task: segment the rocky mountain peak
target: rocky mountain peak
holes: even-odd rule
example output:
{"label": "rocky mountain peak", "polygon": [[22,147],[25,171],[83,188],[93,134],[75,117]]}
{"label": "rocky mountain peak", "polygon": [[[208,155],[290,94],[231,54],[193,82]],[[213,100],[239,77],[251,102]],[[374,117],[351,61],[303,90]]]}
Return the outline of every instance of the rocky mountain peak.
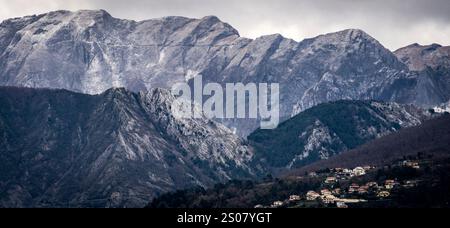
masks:
{"label": "rocky mountain peak", "polygon": [[209,15],[210,16],[206,16],[200,19],[197,20],[199,20],[206,25],[214,26],[218,26],[218,27],[228,31],[236,35],[239,35],[239,33],[235,28],[219,19],[217,16]]}
{"label": "rocky mountain peak", "polygon": [[348,29],[337,32],[337,34],[343,35],[342,36],[351,41],[359,41],[364,40],[375,41],[375,39],[367,33],[364,31],[360,29]]}
{"label": "rocky mountain peak", "polygon": [[73,12],[75,14],[81,17],[81,16],[90,17],[112,17],[108,12],[102,9],[98,9],[100,10],[80,10]]}
{"label": "rocky mountain peak", "polygon": [[450,46],[443,46],[439,44],[421,45],[416,43],[399,49],[394,52],[398,59],[404,63],[413,71],[422,71],[429,67],[434,69],[440,66],[443,67],[450,68]]}
{"label": "rocky mountain peak", "polygon": [[207,15],[209,16],[205,16],[199,20],[204,21],[212,24],[219,23],[223,23],[217,16],[211,15]]}
{"label": "rocky mountain peak", "polygon": [[171,107],[175,99],[169,90],[164,89],[160,88],[154,88],[147,91],[140,91],[139,95],[141,99],[144,103],[146,105],[154,112],[165,115],[172,115],[172,112]]}
{"label": "rocky mountain peak", "polygon": [[347,30],[337,31],[339,32],[330,33],[313,38],[314,39],[321,43],[330,43],[346,45],[352,45],[362,43],[374,43],[382,47],[382,45],[372,37],[368,34],[362,30],[358,29],[345,29]]}
{"label": "rocky mountain peak", "polygon": [[[111,17],[107,12],[101,11],[57,11],[42,15],[15,19],[0,26],[0,85],[40,88],[61,88],[89,94],[99,94],[113,87],[124,87],[134,92],[156,88],[170,88],[174,83],[188,81],[201,73],[205,81],[222,83],[233,82],[275,82],[280,84],[281,118],[286,119],[304,110],[320,103],[344,99],[372,99],[416,104],[422,106],[436,105],[447,101],[448,88],[440,88],[439,83],[423,79],[413,72],[392,53],[364,31],[357,29],[349,29],[297,42],[277,34],[251,39],[242,38],[233,27],[213,15],[198,19],[179,17],[166,17],[141,21],[122,20]],[[223,120],[229,128],[236,128],[239,135],[246,136],[256,128],[258,121],[246,120],[242,124],[237,120]]]}
{"label": "rocky mountain peak", "polygon": [[112,101],[124,103],[128,101],[129,99],[133,94],[129,91],[122,87],[114,87],[105,91],[104,93],[100,94],[103,98],[104,97],[106,102]]}

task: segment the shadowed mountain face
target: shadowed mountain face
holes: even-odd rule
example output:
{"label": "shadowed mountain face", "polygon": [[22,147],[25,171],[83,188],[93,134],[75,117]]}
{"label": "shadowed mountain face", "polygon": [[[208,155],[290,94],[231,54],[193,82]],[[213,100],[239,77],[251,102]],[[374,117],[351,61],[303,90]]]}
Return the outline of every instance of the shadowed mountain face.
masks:
{"label": "shadowed mountain face", "polygon": [[[414,44],[400,49],[394,52],[397,57],[408,66],[411,71],[419,72],[421,81],[423,86],[427,86],[429,88],[434,88],[437,100],[442,100],[446,101],[450,99],[450,46],[445,47],[435,44],[424,46],[418,44]],[[421,98],[422,102],[431,105],[435,104],[435,100],[428,96]]]}
{"label": "shadowed mountain face", "polygon": [[306,171],[314,171],[326,168],[349,167],[355,167],[365,165],[372,165],[379,166],[388,165],[398,159],[409,156],[415,156],[419,154],[424,157],[433,156],[437,160],[443,159],[448,159],[450,155],[450,124],[450,115],[446,114],[440,117],[426,121],[421,125],[409,128],[403,129],[396,133],[388,135],[372,141],[357,148],[349,151],[325,161],[320,161],[304,167],[293,172],[294,173],[302,174]]}
{"label": "shadowed mountain face", "polygon": [[[320,103],[344,99],[372,99],[405,103],[413,103],[420,106],[431,106],[448,101],[449,88],[443,87],[428,74],[413,72],[392,53],[363,31],[351,29],[324,35],[298,42],[276,35],[263,36],[254,40],[240,37],[237,31],[229,25],[212,16],[196,19],[177,17],[168,17],[137,22],[114,18],[104,11],[58,11],[40,15],[6,20],[0,26],[0,85],[59,88],[91,94],[98,94],[112,87],[125,87],[134,91],[158,87],[169,88],[176,82],[188,81],[201,74],[206,81],[222,83],[231,82],[269,82],[280,83],[280,117],[285,120],[304,110]],[[246,136],[259,126],[257,120],[232,120],[222,120],[226,126],[237,129],[239,135]]]}
{"label": "shadowed mountain face", "polygon": [[415,107],[410,105],[401,105],[394,103],[366,102],[361,101],[340,101],[332,103],[322,104],[307,110],[281,124],[275,130],[257,130],[251,134],[248,138],[251,144],[255,147],[257,157],[272,167],[280,169],[292,169],[312,163],[319,160],[326,160],[342,152],[352,149],[369,141],[378,138],[396,131],[401,128],[415,126],[421,124],[423,120],[430,118],[430,114]]}
{"label": "shadowed mountain face", "polygon": [[0,207],[141,207],[160,193],[193,186],[206,186],[234,178],[255,178],[261,170],[250,167],[254,152],[224,126],[206,119],[177,119],[172,115],[171,108],[174,98],[165,90],[155,89],[148,92],[132,93],[122,89],[111,89],[99,95],[84,95],[62,90],[31,89],[2,87],[0,91],[0,159],[2,163],[0,169]]}
{"label": "shadowed mountain face", "polygon": [[[350,208],[448,208],[450,188],[449,184],[450,140],[450,116],[448,114],[425,122],[418,126],[402,129],[396,132],[372,141],[357,148],[329,159],[317,162],[302,168],[293,170],[290,175],[274,179],[268,178],[260,182],[242,181],[231,181],[225,184],[219,184],[208,190],[190,189],[164,194],[150,202],[146,207],[155,208],[236,208],[267,207],[277,201],[281,202],[283,208],[334,208],[334,204],[322,204],[315,200],[308,200],[304,196],[310,191],[322,192],[324,189],[335,192],[337,188],[341,192],[337,194],[337,198],[367,199],[366,203],[348,203]],[[339,175],[337,183],[323,183],[329,177],[336,176],[336,172],[331,168],[351,168],[368,165],[375,165],[375,169],[367,171],[365,175],[348,179]],[[363,194],[356,192],[348,192],[349,186],[354,185],[364,185],[371,182],[380,185],[380,191],[386,191],[391,193],[388,199],[378,199],[372,195],[373,187]],[[419,169],[404,166],[402,162],[411,160],[419,162]],[[384,187],[387,180],[394,180],[399,183],[392,189]],[[292,195],[301,196],[300,200],[293,200]],[[316,175],[307,175],[312,171],[316,171]],[[414,182],[417,184],[411,185],[403,184]]]}

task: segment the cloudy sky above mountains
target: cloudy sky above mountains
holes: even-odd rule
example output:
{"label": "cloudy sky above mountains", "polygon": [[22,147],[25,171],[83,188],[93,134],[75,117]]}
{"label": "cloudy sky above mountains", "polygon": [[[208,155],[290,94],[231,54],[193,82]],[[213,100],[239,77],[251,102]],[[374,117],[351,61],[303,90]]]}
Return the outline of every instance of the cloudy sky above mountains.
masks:
{"label": "cloudy sky above mountains", "polygon": [[405,0],[401,1],[389,0],[63,0],[13,0],[0,0],[0,20],[62,9],[70,10],[87,9],[106,9],[113,17],[140,20],[166,16],[183,16],[199,18],[208,15],[216,15],[222,20],[229,23],[239,31],[242,36],[253,38],[263,35],[278,33],[298,41],[318,35],[350,28],[357,28],[362,29],[377,39],[388,48],[393,50],[416,42],[422,44],[438,43],[450,46],[450,2],[446,0]]}

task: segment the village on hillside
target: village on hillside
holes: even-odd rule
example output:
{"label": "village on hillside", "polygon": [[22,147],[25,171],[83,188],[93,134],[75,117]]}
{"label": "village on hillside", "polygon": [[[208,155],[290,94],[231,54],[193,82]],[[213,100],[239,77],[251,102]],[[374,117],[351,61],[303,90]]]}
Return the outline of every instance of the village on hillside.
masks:
{"label": "village on hillside", "polygon": [[[324,170],[317,172],[311,172],[304,176],[295,177],[299,180],[306,178],[319,178],[323,180],[319,189],[312,189],[302,194],[295,194],[291,195],[286,199],[282,199],[275,201],[270,205],[263,205],[259,204],[254,206],[256,208],[278,208],[319,207],[328,207],[345,208],[357,206],[362,203],[389,201],[392,195],[395,195],[398,191],[416,187],[424,180],[418,179],[412,179],[400,180],[401,178],[386,179],[382,181],[376,181],[372,178],[380,169],[373,166],[365,166],[361,167],[356,167],[352,169],[348,168],[336,168]],[[428,162],[425,160],[402,160],[389,167],[390,169],[397,168],[404,168],[412,170],[421,170],[421,164]]]}

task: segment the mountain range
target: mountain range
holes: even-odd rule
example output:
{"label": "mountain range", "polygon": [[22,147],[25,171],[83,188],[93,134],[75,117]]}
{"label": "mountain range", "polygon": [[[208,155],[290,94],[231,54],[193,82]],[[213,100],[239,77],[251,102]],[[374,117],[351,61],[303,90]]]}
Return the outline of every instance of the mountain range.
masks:
{"label": "mountain range", "polygon": [[250,144],[256,148],[257,156],[272,167],[277,168],[291,169],[309,164],[319,160],[326,160],[340,153],[357,147],[372,140],[394,132],[400,129],[419,125],[426,120],[432,118],[432,114],[412,105],[401,105],[394,103],[386,103],[363,101],[338,101],[318,105],[303,112],[286,121],[273,130],[257,130],[248,137]]}
{"label": "mountain range", "polygon": [[[4,20],[0,25],[0,207],[143,207],[152,199],[166,192],[199,186],[205,188],[234,179],[258,179],[268,174],[278,174],[345,158],[356,161],[385,155],[390,149],[376,144],[394,145],[397,150],[411,138],[405,131],[422,132],[414,139],[429,139],[421,134],[432,126],[439,129],[447,127],[436,124],[421,125],[449,110],[450,90],[450,48],[435,44],[425,46],[414,44],[392,52],[362,30],[350,29],[318,36],[297,42],[277,34],[251,39],[241,37],[236,29],[214,16],[197,19],[173,16],[141,21],[114,18],[105,10],[81,10],[75,12],[61,11]],[[259,119],[209,119],[205,117],[190,119],[176,118],[173,108],[177,101],[169,89],[177,82],[191,83],[200,75],[206,83],[280,83],[280,126],[271,130],[259,130]],[[414,153],[433,145],[422,143],[411,149]],[[440,142],[447,137],[433,134],[434,142]],[[360,151],[368,145],[371,149]]]}
{"label": "mountain range", "polygon": [[[180,17],[167,17],[136,22],[115,18],[103,10],[95,11],[84,10],[76,12],[57,11],[44,14],[6,20],[0,24],[0,85],[33,87],[60,88],[90,94],[99,94],[112,87],[124,87],[132,91],[139,91],[152,88],[170,88],[174,83],[189,81],[201,74],[205,81],[222,83],[233,82],[253,83],[266,82],[280,83],[280,113],[283,121],[302,111],[321,103],[343,99],[391,101],[401,103],[410,103],[426,108],[446,102],[450,99],[448,65],[448,48],[442,47],[438,51],[418,56],[411,46],[393,53],[364,31],[351,29],[307,39],[297,42],[277,34],[251,39],[240,37],[237,30],[213,16],[196,19]],[[238,134],[245,137],[258,127],[258,119],[218,119],[230,128],[235,128]],[[408,64],[408,58],[415,59],[422,57],[431,60],[423,61],[423,65],[438,63],[445,67],[425,72],[417,71],[415,64]]]}
{"label": "mountain range", "polygon": [[403,129],[393,134],[387,135],[369,142],[355,149],[345,152],[338,156],[305,166],[292,172],[292,174],[299,173],[303,173],[306,171],[316,171],[325,168],[348,167],[355,167],[363,165],[383,166],[388,165],[397,160],[419,155],[423,157],[435,157],[436,160],[443,160],[439,157],[445,158],[447,163],[450,153],[450,122],[450,116],[448,113],[443,116],[426,121],[421,125],[409,128]]}
{"label": "mountain range", "polygon": [[195,186],[208,187],[215,183],[235,179],[255,178],[263,171],[251,165],[254,154],[253,150],[227,128],[207,119],[176,119],[171,110],[174,99],[170,92],[162,89],[153,89],[147,92],[135,93],[129,92],[124,89],[110,89],[99,95],[85,95],[62,90],[15,88],[0,88],[0,161],[2,162],[0,180],[0,206],[8,207],[141,207],[158,194],[177,189]]}
{"label": "mountain range", "polygon": [[[287,175],[275,178],[268,177],[258,181],[233,181],[223,184],[218,184],[208,189],[195,188],[166,193],[150,202],[146,207],[153,208],[262,208],[275,208],[280,207],[287,208],[316,208],[337,207],[332,203],[324,203],[320,200],[307,199],[307,193],[313,191],[318,192],[339,189],[341,193],[334,193],[338,198],[367,199],[366,202],[354,203],[347,203],[348,207],[359,208],[447,208],[449,203],[450,140],[450,114],[442,116],[429,120],[418,126],[399,130],[399,131],[374,140],[355,149],[292,171]],[[366,183],[378,183],[383,190],[391,192],[389,198],[378,199],[369,193],[356,193],[343,192],[352,185],[362,186]],[[339,175],[337,182],[331,183],[326,181],[328,177],[337,175],[335,169],[345,169],[360,166],[372,166],[372,170],[361,176],[345,178]],[[384,189],[385,180],[393,180],[404,183],[417,183],[417,185],[402,185],[398,184],[392,189]],[[419,168],[413,168],[403,165],[405,161],[412,161],[420,162]],[[281,202],[282,206],[273,204],[273,202]]]}
{"label": "mountain range", "polygon": [[341,101],[319,105],[301,113],[272,130],[258,130],[251,134],[248,141],[240,138],[223,125],[207,118],[193,119],[177,118],[172,107],[176,101],[169,91],[160,88],[137,93],[121,88],[110,89],[99,95],[86,95],[65,90],[0,87],[0,158],[2,165],[0,180],[0,206],[5,207],[143,207],[151,199],[165,192],[194,187],[208,188],[214,184],[234,179],[258,179],[268,174],[276,175],[322,160],[330,159],[337,155],[372,140],[408,127],[416,126],[436,115],[410,105],[362,101]]}

